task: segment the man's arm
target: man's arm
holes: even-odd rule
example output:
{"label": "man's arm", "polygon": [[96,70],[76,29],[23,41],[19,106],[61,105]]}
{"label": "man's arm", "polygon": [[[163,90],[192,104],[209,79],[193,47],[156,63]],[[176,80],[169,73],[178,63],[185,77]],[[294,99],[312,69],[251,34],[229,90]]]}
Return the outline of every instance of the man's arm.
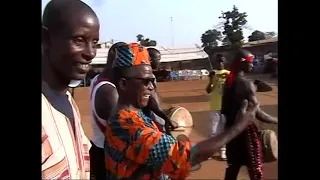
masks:
{"label": "man's arm", "polygon": [[265,112],[260,108],[257,109],[256,118],[263,122],[267,123],[278,124],[278,118],[270,115]]}
{"label": "man's arm", "polygon": [[[256,114],[256,118],[261,121],[267,123],[271,123],[276,124],[278,123],[278,119],[277,118],[270,115],[265,112],[260,108],[258,106]],[[256,89],[252,82],[247,81],[244,85],[247,86],[244,88],[248,90],[248,98],[249,102],[253,103],[258,105],[259,103],[255,94],[255,91]]]}
{"label": "man's arm", "polygon": [[95,98],[95,103],[94,105],[98,116],[103,119],[108,120],[109,117],[112,111],[116,106],[118,101],[118,94],[116,88],[108,84],[106,84],[102,86],[97,90]]}
{"label": "man's arm", "polygon": [[[219,150],[227,143],[240,134],[252,121],[255,115],[256,107],[247,108],[248,106],[248,101],[245,101],[237,116],[237,123],[228,130],[217,137],[213,137],[199,143],[192,148],[189,140],[184,140],[178,141],[170,135],[167,135],[145,125],[145,121],[134,114],[125,110],[120,110],[119,120],[110,122],[105,133],[108,145],[120,151],[126,149],[125,156],[129,159],[139,164],[144,164],[156,170],[161,170],[161,172],[168,175],[174,179],[185,179],[189,174],[191,166],[194,162],[198,163],[207,160],[215,152]],[[127,142],[119,142],[119,137],[114,137],[114,134],[126,134],[129,133],[132,140],[127,148],[126,146]],[[120,123],[121,128],[118,127]]]}
{"label": "man's arm", "polygon": [[196,144],[194,152],[194,161],[198,163],[206,160],[213,155],[211,154],[218,151],[222,148],[222,147],[236,137],[245,130],[247,126],[253,122],[256,113],[257,107],[257,105],[254,105],[250,103],[246,100],[244,100],[241,107],[238,112],[236,118],[235,124],[217,136],[213,137],[212,137],[197,144]]}
{"label": "man's arm", "polygon": [[206,88],[206,91],[208,94],[212,92],[212,91],[215,87],[216,85],[216,81],[214,81],[215,75],[216,74],[212,73],[214,74],[210,73],[209,78],[209,83]]}

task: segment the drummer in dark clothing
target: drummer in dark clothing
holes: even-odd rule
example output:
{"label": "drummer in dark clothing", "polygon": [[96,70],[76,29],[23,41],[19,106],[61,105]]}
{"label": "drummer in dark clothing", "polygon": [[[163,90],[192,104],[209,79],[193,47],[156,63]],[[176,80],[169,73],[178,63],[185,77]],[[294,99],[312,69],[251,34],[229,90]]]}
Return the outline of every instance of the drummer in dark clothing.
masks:
{"label": "drummer in dark clothing", "polygon": [[[252,62],[254,57],[248,50],[240,49],[237,53],[233,62],[230,73],[227,78],[222,101],[222,112],[226,118],[226,129],[232,126],[236,117],[237,112],[241,106],[241,102],[245,99],[255,105],[259,103],[255,95],[256,89],[252,83],[244,77],[244,72],[248,72],[252,70],[253,67]],[[261,140],[258,134],[258,129],[255,123],[248,126],[244,132],[228,143],[226,147],[227,149],[226,154],[227,156],[228,168],[226,169],[225,180],[236,180],[240,169],[243,165],[247,166],[249,174],[251,180],[259,180],[263,179],[262,168],[262,158]],[[277,124],[278,119],[267,114],[259,108],[256,114],[256,119],[264,122]]]}

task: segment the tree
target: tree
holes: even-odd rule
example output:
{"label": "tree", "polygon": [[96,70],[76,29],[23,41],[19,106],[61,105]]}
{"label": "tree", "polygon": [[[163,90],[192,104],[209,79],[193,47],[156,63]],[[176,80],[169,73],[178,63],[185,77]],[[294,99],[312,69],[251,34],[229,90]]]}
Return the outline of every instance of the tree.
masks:
{"label": "tree", "polygon": [[226,36],[228,41],[233,45],[236,44],[241,45],[243,42],[244,36],[243,38],[243,33],[242,29],[243,27],[247,22],[246,18],[247,16],[246,12],[240,13],[237,7],[234,4],[232,11],[222,12],[222,16],[219,17],[219,18],[224,20],[224,25],[222,34]]}
{"label": "tree", "polygon": [[231,45],[231,43],[227,37],[224,37],[222,40],[222,45],[225,46]]}
{"label": "tree", "polygon": [[158,43],[154,40],[150,40],[148,43],[149,46],[156,46],[157,44]]}
{"label": "tree", "polygon": [[144,39],[144,36],[141,34],[139,34],[135,37],[137,37],[137,41],[139,42]]}
{"label": "tree", "polygon": [[274,32],[272,31],[270,32],[266,32],[264,33],[267,40],[268,39],[272,38],[278,35]]}
{"label": "tree", "polygon": [[264,33],[260,31],[256,30],[253,32],[252,33],[248,38],[249,43],[250,42],[255,41],[262,40],[266,39],[265,33]]}
{"label": "tree", "polygon": [[158,43],[154,40],[150,40],[149,38],[144,39],[144,36],[142,34],[138,34],[136,37],[137,37],[137,41],[140,42],[141,45],[144,46],[156,46],[157,44]]}
{"label": "tree", "polygon": [[222,40],[221,39],[221,32],[215,29],[210,30],[204,31],[206,32],[202,34],[201,39],[202,43],[202,47],[207,47],[209,46],[214,47],[218,45],[218,41]]}

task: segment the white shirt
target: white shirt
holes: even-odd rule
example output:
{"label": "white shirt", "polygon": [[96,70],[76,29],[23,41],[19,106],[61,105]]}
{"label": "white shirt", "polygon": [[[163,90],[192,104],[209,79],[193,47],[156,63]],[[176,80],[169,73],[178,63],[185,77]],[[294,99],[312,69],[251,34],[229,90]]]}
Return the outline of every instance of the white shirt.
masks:
{"label": "white shirt", "polygon": [[91,106],[91,113],[92,111],[91,120],[91,126],[93,135],[91,139],[90,139],[96,146],[100,148],[104,148],[104,143],[105,139],[104,132],[102,132],[98,125],[96,121],[100,121],[98,122],[105,127],[106,127],[107,122],[108,121],[99,117],[96,111],[95,104],[95,96],[98,89],[104,85],[107,84],[115,88],[117,87],[112,83],[108,81],[102,81],[97,84],[96,83],[99,74],[92,79],[91,84],[89,89],[89,93]]}

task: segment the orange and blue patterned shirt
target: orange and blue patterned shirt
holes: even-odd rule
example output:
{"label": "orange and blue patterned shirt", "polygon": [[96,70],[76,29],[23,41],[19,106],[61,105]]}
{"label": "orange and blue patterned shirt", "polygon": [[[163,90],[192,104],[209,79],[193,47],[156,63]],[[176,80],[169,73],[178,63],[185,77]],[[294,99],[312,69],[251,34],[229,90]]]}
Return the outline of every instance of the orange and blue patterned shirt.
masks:
{"label": "orange and blue patterned shirt", "polygon": [[191,145],[190,141],[178,141],[172,136],[161,132],[150,117],[145,115],[141,110],[134,111],[127,109],[121,109],[113,117],[109,119],[105,134],[106,138],[105,148],[106,160],[107,179],[165,179],[169,177],[173,179],[185,179],[189,174],[191,166]]}

